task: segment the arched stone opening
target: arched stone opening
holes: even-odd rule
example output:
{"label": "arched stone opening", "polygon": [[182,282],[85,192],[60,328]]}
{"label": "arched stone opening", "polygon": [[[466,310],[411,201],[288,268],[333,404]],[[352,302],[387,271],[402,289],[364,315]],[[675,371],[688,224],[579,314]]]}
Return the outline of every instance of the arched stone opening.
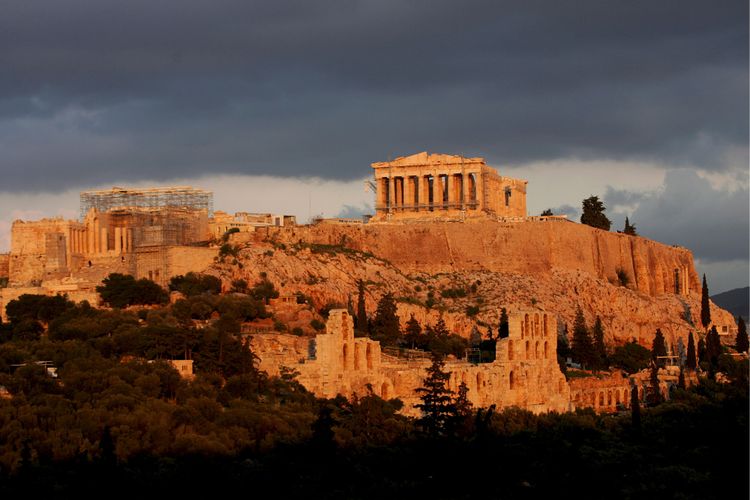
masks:
{"label": "arched stone opening", "polygon": [[476,175],[471,172],[468,176],[469,190],[469,194],[468,207],[470,210],[474,210],[478,208],[477,195],[477,188]]}
{"label": "arched stone opening", "polygon": [[525,356],[527,360],[530,359],[530,342],[527,340],[525,343]]}
{"label": "arched stone opening", "polygon": [[508,339],[508,360],[511,361],[514,359],[513,344],[513,340]]}
{"label": "arched stone opening", "polygon": [[607,391],[607,404],[608,406],[612,406],[612,393],[611,391]]}
{"label": "arched stone opening", "polygon": [[544,314],[543,317],[543,336],[546,337],[548,336],[548,318],[547,314]]}
{"label": "arched stone opening", "polygon": [[528,314],[525,314],[524,321],[525,331],[528,336],[530,333],[530,319]]}
{"label": "arched stone opening", "polygon": [[360,361],[359,348],[358,350],[355,344],[354,353],[354,370],[359,370],[360,368]]}
{"label": "arched stone opening", "polygon": [[345,343],[342,349],[342,367],[345,371],[347,369],[348,353],[348,347]]}
{"label": "arched stone opening", "polygon": [[515,389],[515,378],[514,373],[512,370],[509,374],[509,389],[511,390]]}
{"label": "arched stone opening", "polygon": [[544,344],[544,359],[548,359],[549,358],[548,345],[548,341],[545,341]]}
{"label": "arched stone opening", "polygon": [[536,337],[540,335],[540,321],[539,314],[535,312],[534,317],[534,324],[533,337]]}
{"label": "arched stone opening", "polygon": [[604,393],[602,390],[599,394],[599,400],[598,402],[600,407],[603,406],[604,406]]}
{"label": "arched stone opening", "polygon": [[371,370],[373,366],[372,353],[371,344],[370,346],[369,342],[366,348],[366,365],[368,370]]}
{"label": "arched stone opening", "polygon": [[534,354],[535,359],[539,359],[540,355],[540,345],[539,341],[536,341],[535,345]]}

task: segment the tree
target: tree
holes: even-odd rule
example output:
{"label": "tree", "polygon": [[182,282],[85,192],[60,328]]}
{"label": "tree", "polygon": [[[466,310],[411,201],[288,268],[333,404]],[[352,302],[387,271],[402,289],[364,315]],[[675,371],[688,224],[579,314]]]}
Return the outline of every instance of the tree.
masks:
{"label": "tree", "polygon": [[[171,278],[168,287],[170,291],[178,291],[188,297],[205,293],[220,294],[222,284],[220,279],[214,276],[192,272],[189,272],[185,275],[179,275]],[[233,284],[244,285],[244,290],[238,290],[244,293],[247,288],[247,283],[243,280],[236,280]]]}
{"label": "tree", "polygon": [[630,224],[629,219],[627,216],[625,220],[625,225],[622,233],[633,236],[637,236],[636,226],[634,224]]}
{"label": "tree", "polygon": [[599,200],[598,196],[593,196],[593,195],[588,198],[584,199],[582,203],[582,213],[580,221],[584,224],[607,231],[609,231],[611,226],[611,221],[606,217],[605,212],[606,208],[603,202]]}
{"label": "tree", "polygon": [[593,335],[594,350],[596,359],[595,360],[595,364],[598,369],[606,369],[608,366],[608,358],[606,348],[604,341],[604,329],[600,317],[597,315],[592,333]]}
{"label": "tree", "polygon": [[684,371],[683,367],[681,366],[680,368],[678,380],[678,387],[683,390],[684,390],[688,387],[686,387],[686,383]]}
{"label": "tree", "polygon": [[358,282],[358,291],[357,306],[355,330],[356,330],[364,334],[368,332],[368,323],[365,298],[365,285],[364,281],[360,279]]}
{"label": "tree", "polygon": [[491,324],[487,329],[487,340],[491,340],[489,341],[495,340],[494,335],[494,334]]}
{"label": "tree", "polygon": [[581,364],[585,367],[590,368],[595,364],[595,352],[581,308],[577,309],[573,330],[573,335],[571,351],[573,359]]}
{"label": "tree", "polygon": [[548,208],[549,209],[545,209],[541,214],[541,216],[552,216],[554,215],[552,209]]}
{"label": "tree", "polygon": [[661,367],[665,365],[665,360],[663,359],[660,360],[658,357],[667,356],[667,351],[665,339],[660,329],[657,328],[655,336],[653,341],[652,346],[651,354],[653,362],[657,364],[657,366]]}
{"label": "tree", "polygon": [[426,369],[427,375],[421,387],[416,389],[420,396],[421,403],[414,406],[423,413],[418,423],[426,433],[432,437],[439,437],[444,435],[449,424],[456,414],[456,407],[453,397],[453,393],[447,387],[447,382],[450,377],[450,372],[445,372],[443,358],[439,355],[433,355],[431,366]]}
{"label": "tree", "polygon": [[701,316],[701,322],[704,328],[707,329],[711,322],[711,318],[709,298],[709,294],[706,277],[704,273],[702,284],[701,307],[700,318]]}
{"label": "tree", "polygon": [[169,297],[166,291],[157,284],[150,280],[143,278],[136,280],[133,276],[117,273],[112,273],[102,281],[102,285],[96,287],[96,291],[100,294],[102,300],[112,307],[121,308],[134,305],[163,304],[167,302]]}
{"label": "tree", "polygon": [[501,310],[499,325],[498,332],[498,338],[507,338],[509,335],[509,321],[507,311],[504,307]]}
{"label": "tree", "polygon": [[650,405],[654,406],[662,402],[662,397],[660,388],[659,384],[658,373],[659,368],[657,363],[653,362],[651,366],[650,377],[649,397],[649,401]]}
{"label": "tree", "polygon": [[696,351],[694,339],[693,332],[689,332],[687,352],[686,365],[689,370],[694,370],[697,368],[697,364]]}
{"label": "tree", "polygon": [[747,332],[745,320],[739,315],[737,319],[738,331],[736,336],[735,345],[737,352],[747,352],[750,347],[750,343]]}
{"label": "tree", "polygon": [[634,340],[616,348],[610,358],[610,363],[614,366],[632,374],[644,369],[649,365],[652,356],[651,351],[637,343]]}
{"label": "tree", "polygon": [[405,333],[404,338],[407,344],[413,349],[421,342],[422,333],[422,329],[419,321],[415,319],[414,314],[411,314],[410,319],[406,322]]}
{"label": "tree", "polygon": [[719,365],[719,359],[722,353],[722,348],[720,338],[717,330],[715,326],[712,326],[706,337],[706,356],[709,367],[709,371],[714,374]]}
{"label": "tree", "polygon": [[704,339],[700,337],[698,344],[697,351],[698,359],[699,363],[703,363],[707,362],[706,347],[706,343]]}
{"label": "tree", "polygon": [[261,276],[261,280],[255,283],[254,287],[250,291],[251,295],[257,300],[262,300],[267,306],[272,298],[279,298],[279,293],[272,282],[262,272]]}
{"label": "tree", "polygon": [[399,320],[396,314],[397,309],[395,301],[391,293],[387,293],[381,297],[378,304],[373,324],[373,339],[378,340],[384,345],[389,346],[396,345],[400,339],[401,333]]}

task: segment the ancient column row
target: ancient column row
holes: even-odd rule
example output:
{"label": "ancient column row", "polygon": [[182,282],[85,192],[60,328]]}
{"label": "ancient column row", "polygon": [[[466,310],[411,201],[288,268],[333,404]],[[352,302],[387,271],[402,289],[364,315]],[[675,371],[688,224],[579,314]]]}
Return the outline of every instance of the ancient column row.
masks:
{"label": "ancient column row", "polygon": [[394,175],[378,179],[377,192],[378,197],[377,204],[379,209],[396,210],[401,211],[405,210],[462,209],[479,209],[478,193],[479,187],[477,180],[479,173],[447,173],[434,171],[426,175]]}
{"label": "ancient column row", "polygon": [[109,242],[109,231],[107,227],[102,227],[97,220],[88,229],[70,229],[68,241],[68,250],[70,254],[82,254],[86,253],[90,254],[105,253],[113,250],[115,254],[133,252],[133,236],[132,229],[123,227],[115,227],[113,237],[114,241],[111,249]]}

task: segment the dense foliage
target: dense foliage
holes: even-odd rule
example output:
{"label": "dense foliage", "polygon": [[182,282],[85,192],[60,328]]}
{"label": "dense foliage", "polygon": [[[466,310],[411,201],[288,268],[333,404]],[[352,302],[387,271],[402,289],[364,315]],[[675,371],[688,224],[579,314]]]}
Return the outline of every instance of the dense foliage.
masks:
{"label": "dense foliage", "polygon": [[580,222],[587,225],[607,231],[609,231],[611,226],[611,222],[605,214],[606,207],[602,201],[596,196],[591,196],[583,200],[582,205],[582,213]]}
{"label": "dense foliage", "polygon": [[102,281],[102,285],[96,287],[96,290],[99,294],[104,302],[112,307],[119,308],[135,305],[146,305],[163,304],[168,301],[168,296],[165,290],[157,284],[150,280],[143,278],[136,280],[133,276],[116,273],[112,273]]}
{"label": "dense foliage", "polygon": [[221,291],[221,280],[215,276],[207,275],[191,272],[184,275],[175,276],[171,278],[168,286],[170,291],[177,291],[188,297],[208,293],[219,294]]}

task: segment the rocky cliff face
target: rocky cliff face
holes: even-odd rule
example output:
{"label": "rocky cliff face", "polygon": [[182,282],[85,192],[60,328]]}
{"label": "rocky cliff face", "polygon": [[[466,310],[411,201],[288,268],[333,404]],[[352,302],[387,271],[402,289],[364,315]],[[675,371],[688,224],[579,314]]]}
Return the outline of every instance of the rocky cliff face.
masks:
{"label": "rocky cliff face", "polygon": [[[700,290],[690,251],[635,237],[609,233],[566,222],[531,222],[512,224],[467,222],[390,225],[297,227],[290,229],[272,229],[266,234],[260,234],[240,252],[238,265],[216,264],[212,271],[228,282],[239,277],[253,284],[264,271],[271,281],[288,293],[301,292],[313,298],[318,308],[327,303],[356,303],[357,280],[367,282],[366,308],[372,314],[381,295],[391,291],[399,302],[399,314],[404,322],[413,314],[422,324],[435,323],[441,315],[449,329],[468,337],[475,327],[484,335],[489,325],[496,331],[502,306],[510,310],[535,308],[556,314],[560,325],[572,325],[577,307],[581,307],[590,325],[598,315],[604,324],[609,345],[620,344],[633,339],[650,348],[656,328],[661,328],[671,346],[681,339],[686,343],[688,332],[699,324]],[[733,325],[732,315],[712,305],[712,317],[717,325]],[[677,287],[675,269],[684,269],[689,286],[686,294],[672,293]],[[618,270],[629,275],[629,283],[623,287],[617,276]],[[467,295],[452,299],[450,290],[463,290]]]}

